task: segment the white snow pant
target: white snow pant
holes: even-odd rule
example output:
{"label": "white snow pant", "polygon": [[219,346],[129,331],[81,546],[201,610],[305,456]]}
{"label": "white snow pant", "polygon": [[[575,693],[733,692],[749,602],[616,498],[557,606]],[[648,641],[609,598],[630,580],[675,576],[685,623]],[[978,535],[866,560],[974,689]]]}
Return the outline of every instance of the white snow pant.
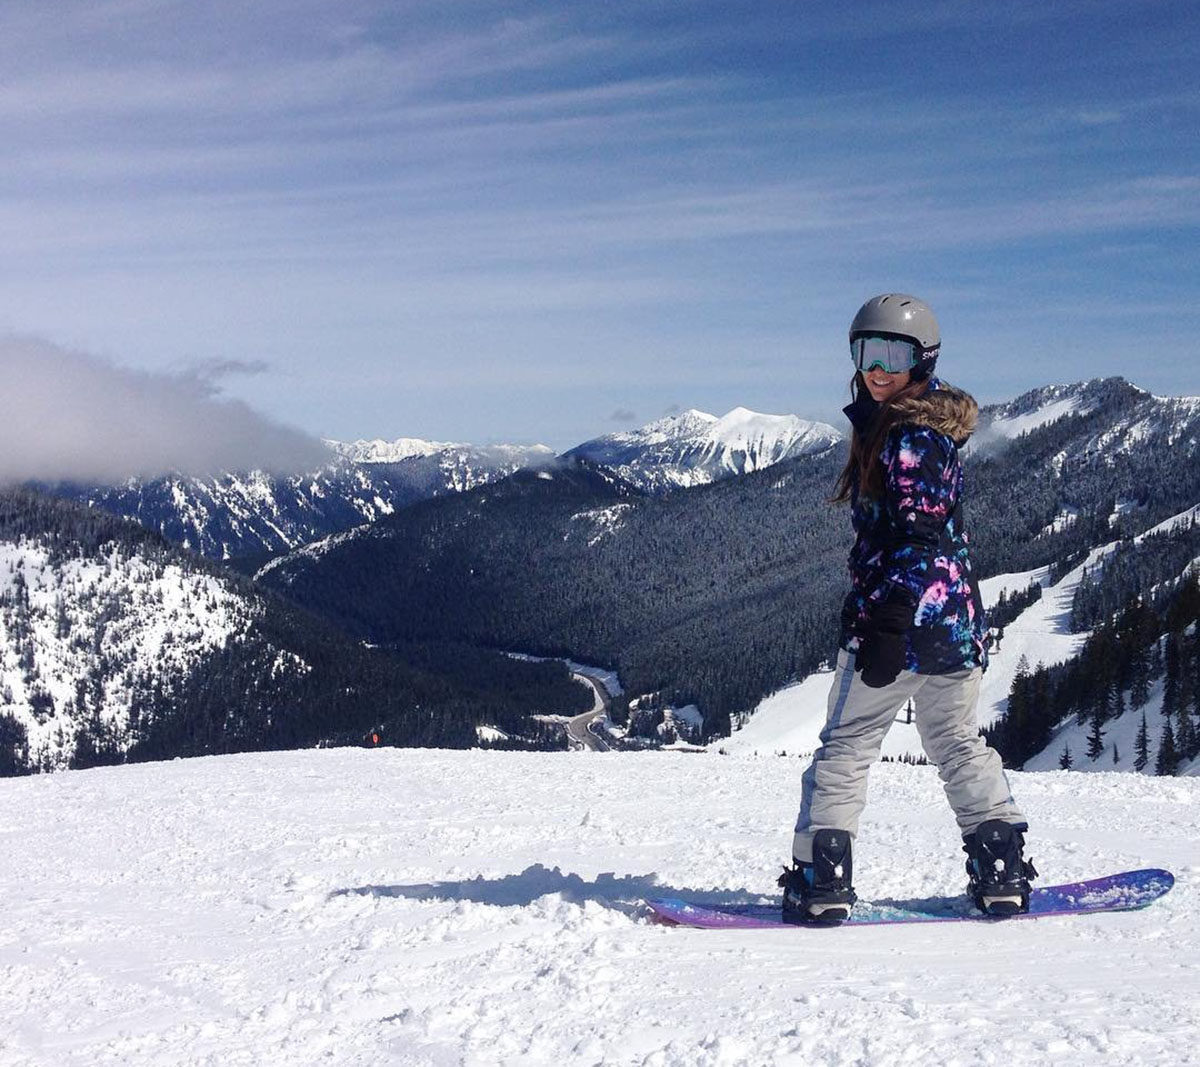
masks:
{"label": "white snow pant", "polygon": [[826,723],[820,735],[821,744],[803,777],[802,803],[795,829],[793,852],[796,861],[812,862],[812,837],[818,829],[839,829],[856,836],[866,798],[868,771],[879,755],[886,732],[909,699],[913,699],[916,725],[926,754],[937,767],[962,834],[970,833],[986,820],[997,819],[1020,825],[1026,821],[1017,809],[998,753],[987,746],[979,733],[976,710],[982,671],[978,668],[942,675],[925,675],[903,670],[894,683],[879,689],[866,686],[855,670],[855,654],[840,650],[829,699]]}

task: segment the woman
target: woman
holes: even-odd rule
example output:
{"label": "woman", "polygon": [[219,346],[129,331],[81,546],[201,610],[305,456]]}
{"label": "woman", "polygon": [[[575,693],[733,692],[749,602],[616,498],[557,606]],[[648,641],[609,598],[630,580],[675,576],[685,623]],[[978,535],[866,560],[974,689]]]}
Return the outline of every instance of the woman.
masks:
{"label": "woman", "polygon": [[1023,859],[1025,820],[1015,805],[999,756],[980,737],[975,708],[986,659],[984,613],[971,567],[962,515],[962,471],[958,452],[975,427],[978,406],[968,394],[941,383],[933,374],[941,342],[934,313],[921,300],[902,294],[886,294],[867,300],[850,325],[850,347],[855,369],[852,404],[845,409],[853,428],[850,456],[838,484],[834,502],[850,502],[856,539],[848,561],[852,585],[843,608],[840,647],[821,744],[804,776],[802,800],[793,843],[793,865],[780,877],[786,922],[838,922],[848,917],[853,902],[851,846],[865,801],[868,770],[898,709],[912,699],[917,728],[927,755],[936,764],[963,836],[972,895],[979,909],[998,916],[1027,910],[1033,866]]}

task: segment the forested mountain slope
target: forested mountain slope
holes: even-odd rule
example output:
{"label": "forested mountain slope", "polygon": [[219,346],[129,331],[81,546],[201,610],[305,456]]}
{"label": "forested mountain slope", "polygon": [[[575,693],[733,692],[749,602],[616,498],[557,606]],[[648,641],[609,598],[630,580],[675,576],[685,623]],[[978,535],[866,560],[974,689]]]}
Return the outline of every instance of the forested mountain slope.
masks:
{"label": "forested mountain slope", "polygon": [[354,742],[376,728],[389,743],[465,746],[478,743],[477,726],[493,725],[536,742],[541,732],[530,712],[575,712],[590,706],[590,695],[558,664],[531,664],[459,646],[416,644],[400,656],[357,645],[329,624],[198,557],[180,551],[135,523],[28,490],[0,492],[0,773],[243,750]]}
{"label": "forested mountain slope", "polygon": [[[832,649],[850,536],[846,511],[825,503],[845,456],[844,446],[733,479],[651,498],[602,480],[598,469],[582,462],[537,475],[527,471],[460,497],[427,501],[350,535],[293,553],[262,573],[261,579],[370,640],[387,642],[454,635],[482,645],[572,656],[617,667],[631,694],[662,689],[670,699],[701,705],[710,734],[725,732],[730,714],[752,709],[763,696],[816,668]],[[1042,389],[982,411],[978,439],[967,451],[967,517],[979,576],[1073,566],[1092,547],[1140,532],[1200,501],[1200,465],[1195,463],[1200,404],[1186,398],[1155,398],[1119,378]]]}

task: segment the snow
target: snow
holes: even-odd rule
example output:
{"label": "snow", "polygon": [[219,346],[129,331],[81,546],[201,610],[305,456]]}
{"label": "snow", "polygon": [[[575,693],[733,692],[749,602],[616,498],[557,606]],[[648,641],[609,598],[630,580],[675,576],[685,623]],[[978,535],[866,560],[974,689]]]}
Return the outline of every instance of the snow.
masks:
{"label": "snow", "polygon": [[[184,675],[201,656],[225,646],[231,639],[249,629],[260,610],[215,575],[188,572],[177,563],[157,564],[113,547],[93,558],[52,561],[50,550],[37,539],[23,538],[17,541],[0,541],[0,711],[15,717],[25,728],[33,762],[49,770],[67,766],[79,734],[92,714],[126,743],[134,679],[168,679]],[[28,602],[24,610],[12,602],[20,575],[24,580]],[[110,669],[98,676],[93,669],[101,655]],[[37,705],[47,697],[53,710],[38,714]]]}
{"label": "snow", "polygon": [[772,465],[785,458],[810,452],[823,451],[841,439],[841,434],[832,426],[799,418],[794,415],[775,415],[758,413],[739,406],[710,425],[700,439],[699,448],[701,455],[715,462],[729,473],[746,473]]}
{"label": "snow", "polygon": [[[981,685],[978,713],[980,725],[989,726],[1005,712],[1012,684],[1023,656],[1032,672],[1040,663],[1050,667],[1077,656],[1091,632],[1070,632],[1073,597],[1086,572],[1095,572],[1119,544],[1114,542],[1096,549],[1054,585],[1050,585],[1050,568],[995,576],[979,582],[985,608],[994,605],[1002,595],[1024,592],[1034,581],[1043,587],[1042,597],[1006,626],[999,648],[993,649]],[[807,755],[818,749],[834,672],[824,668],[762,700],[745,723],[728,738],[712,742],[708,748],[730,753]],[[1086,750],[1087,723],[1077,727],[1073,720],[1060,726],[1048,748],[1027,765],[1034,770],[1056,768],[1064,745],[1069,744],[1078,770],[1112,770],[1111,745],[1116,742],[1121,759],[1115,769],[1132,769],[1133,739],[1140,724],[1140,712],[1129,711],[1118,723],[1109,723],[1108,755],[1094,764],[1080,757]],[[897,719],[885,737],[881,755],[892,758],[923,756],[923,750],[915,725],[906,721],[903,706],[897,706]],[[1152,534],[1170,530],[1181,524],[1195,521],[1200,510],[1198,505],[1170,518],[1132,539],[1136,545]],[[1152,758],[1156,750],[1162,723],[1148,711]],[[1200,764],[1188,772],[1200,773]]]}
{"label": "snow", "polygon": [[[1135,772],[1136,740],[1144,712],[1147,723],[1149,761],[1143,773],[1153,774],[1164,721],[1161,714],[1163,692],[1161,681],[1151,688],[1149,701],[1143,709],[1127,709],[1124,714],[1104,724],[1102,740],[1105,748],[1094,761],[1088,758],[1088,737],[1091,732],[1090,722],[1078,723],[1072,714],[1056,728],[1048,746],[1026,762],[1026,769],[1032,771],[1057,770],[1064,749],[1069,748],[1073,760],[1072,771],[1093,773],[1120,771]],[[1180,772],[1191,776],[1200,773],[1200,759],[1193,765],[1184,764]],[[1113,759],[1114,744],[1117,752],[1117,761]]]}
{"label": "snow", "polygon": [[[626,513],[632,509],[633,505],[626,503],[618,503],[607,507],[585,510],[572,515],[570,520],[574,523],[581,523],[586,530],[588,547],[592,547],[605,537],[619,531],[623,526]],[[564,540],[572,536],[569,532],[564,536]]]}
{"label": "snow", "polygon": [[[994,650],[980,686],[979,723],[987,726],[1003,713],[1021,657],[1025,656],[1032,671],[1040,662],[1050,666],[1076,656],[1089,634],[1069,632],[1072,600],[1087,567],[1094,567],[1114,546],[1106,546],[1095,551],[1054,586],[1049,586],[1049,568],[985,579],[980,584],[985,607],[997,602],[1002,593],[1022,592],[1035,581],[1043,586],[1043,596],[1006,627],[999,650]],[[819,735],[825,721],[828,695],[833,676],[832,668],[814,673],[762,700],[746,724],[729,738],[713,742],[711,747],[737,752],[808,754],[820,746]],[[897,705],[897,719],[883,741],[882,755],[893,758],[924,755],[915,724],[905,721],[903,705]]]}
{"label": "snow", "polygon": [[354,463],[371,464],[380,463],[384,464],[397,463],[410,458],[428,456],[444,451],[471,447],[460,443],[431,441],[415,438],[402,437],[392,440],[377,439],[348,442],[325,439],[324,444],[338,454]]}
{"label": "snow", "polygon": [[563,662],[573,674],[581,675],[597,682],[612,696],[621,696],[624,691],[617,672],[600,666],[583,664],[572,660],[555,657],[545,657],[516,652],[506,652],[510,657],[533,662]]}
{"label": "snow", "polygon": [[[1075,524],[1079,516],[1078,509],[1068,506],[1063,506],[1053,521],[1042,529],[1036,537],[1047,537],[1062,532]],[[1110,525],[1113,520],[1110,519]]]}
{"label": "snow", "polygon": [[719,478],[760,470],[784,460],[826,451],[844,438],[833,426],[792,415],[763,414],[738,406],[720,418],[694,409],[647,424],[639,429],[612,434],[590,440],[569,451],[568,455],[577,454],[614,469],[622,478],[643,488],[660,489],[705,484]]}
{"label": "snow", "polygon": [[1022,434],[1047,425],[1079,410],[1080,398],[1077,394],[1052,401],[1028,413],[996,419],[991,422],[988,428],[988,434],[1011,440]]}
{"label": "snow", "polygon": [[[1012,774],[1013,787],[1032,824],[1029,850],[1048,884],[1142,866],[1165,866],[1179,877],[1174,892],[1145,911],[1008,924],[723,932],[668,927],[647,922],[638,900],[680,893],[718,901],[774,896],[774,879],[789,850],[802,760],[666,753],[592,754],[343,749],[217,757],[0,781],[5,919],[0,945],[0,1058],[5,1067],[336,1065],[340,1067],[579,1064],[731,1067],[945,1063],[1172,1065],[1193,1062],[1200,1033],[1194,1002],[1200,955],[1200,780],[1105,774]],[[960,893],[964,876],[958,836],[932,767],[875,767],[854,866],[862,897],[903,899]]]}
{"label": "snow", "polygon": [[679,707],[672,707],[668,709],[669,717],[695,731],[701,729],[703,725],[703,716],[698,706],[693,703]]}
{"label": "snow", "polygon": [[1107,521],[1110,526],[1116,523],[1125,516],[1143,508],[1143,505],[1139,505],[1137,501],[1122,499],[1116,501],[1113,510],[1108,517]]}
{"label": "snow", "polygon": [[1083,562],[1069,572],[1055,585],[1049,585],[1050,576],[1047,568],[1014,576],[1005,576],[981,581],[981,592],[986,607],[996,602],[1002,588],[1011,592],[1023,590],[1035,579],[1043,586],[1042,597],[1006,626],[999,648],[992,651],[981,687],[979,710],[980,725],[987,726],[1001,716],[1007,708],[1008,697],[1022,657],[1026,660],[1031,671],[1041,664],[1050,666],[1064,662],[1079,654],[1091,631],[1072,633],[1070,627],[1073,600],[1077,589],[1087,571],[1094,568],[1115,546],[1108,545],[1090,552]]}

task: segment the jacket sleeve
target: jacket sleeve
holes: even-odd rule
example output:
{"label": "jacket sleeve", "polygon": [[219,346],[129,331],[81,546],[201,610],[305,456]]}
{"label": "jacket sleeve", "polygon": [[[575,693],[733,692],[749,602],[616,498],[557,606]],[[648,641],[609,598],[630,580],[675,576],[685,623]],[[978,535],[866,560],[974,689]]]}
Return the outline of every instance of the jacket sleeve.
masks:
{"label": "jacket sleeve", "polygon": [[881,455],[884,466],[886,508],[893,533],[891,546],[885,559],[885,584],[890,587],[887,597],[906,600],[915,608],[929,589],[943,530],[957,503],[960,480],[960,469],[957,448],[949,437],[925,426],[903,425],[892,431]]}

